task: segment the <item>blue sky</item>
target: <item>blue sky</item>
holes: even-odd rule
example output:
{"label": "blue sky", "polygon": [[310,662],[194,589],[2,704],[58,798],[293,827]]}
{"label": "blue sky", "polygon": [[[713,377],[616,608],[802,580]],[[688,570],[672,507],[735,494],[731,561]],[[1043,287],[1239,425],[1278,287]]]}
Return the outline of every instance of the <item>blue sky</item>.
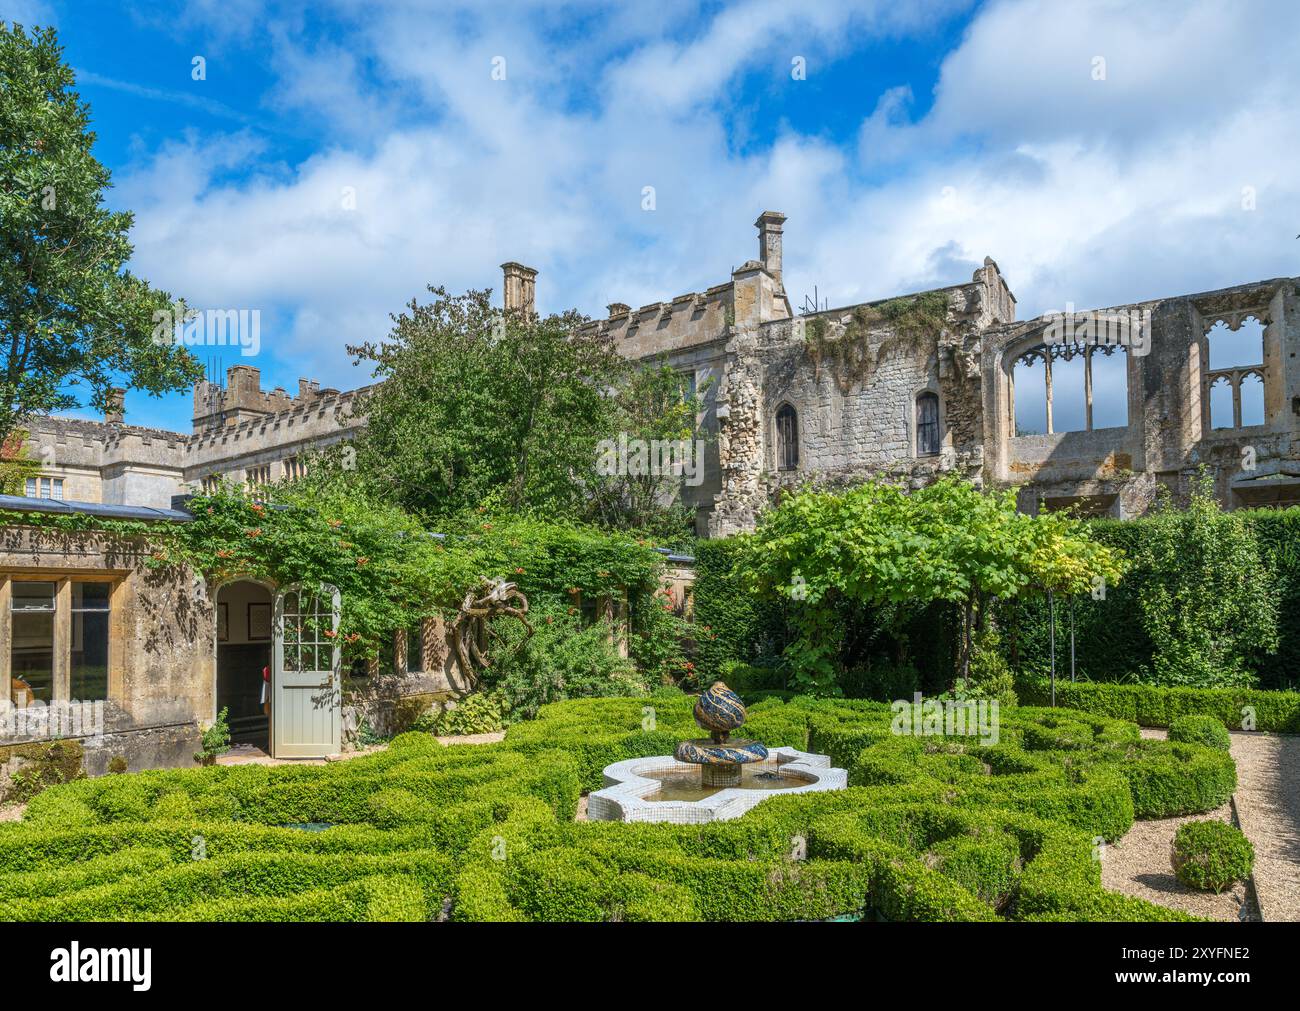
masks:
{"label": "blue sky", "polygon": [[[1009,1],[780,2],[599,4],[370,2],[0,0],[0,19],[57,26],[98,132],[97,154],[115,173],[110,203],[136,212],[134,270],[199,307],[261,310],[261,351],[247,358],[225,348],[225,364],[257,364],[267,388],[309,377],[343,388],[364,382],[344,346],[386,334],[389,316],[430,285],[499,288],[499,263],[516,259],[539,268],[539,307],[601,315],[607,302],[648,303],[726,281],[731,267],[757,254],[753,220],[764,208],[786,212],[785,283],[796,304],[816,286],[833,306],[967,280],[986,254],[997,259],[1026,317],[1066,305],[1103,306],[1298,273],[1300,117],[1295,116],[1300,15],[1292,2]],[[190,398],[128,395],[128,421],[188,430]],[[655,210],[642,210],[643,187],[655,187]],[[203,57],[205,79],[194,80],[194,57]]]}

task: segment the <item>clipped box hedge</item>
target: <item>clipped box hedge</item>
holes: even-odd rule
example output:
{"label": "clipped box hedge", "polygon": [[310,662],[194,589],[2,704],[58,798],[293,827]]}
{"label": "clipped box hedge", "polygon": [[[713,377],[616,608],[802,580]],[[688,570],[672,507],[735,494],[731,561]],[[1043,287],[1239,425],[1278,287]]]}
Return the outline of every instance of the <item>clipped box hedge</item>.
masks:
{"label": "clipped box hedge", "polygon": [[[234,766],[110,776],[53,787],[33,800],[21,823],[0,825],[0,920],[294,920],[815,920],[851,914],[886,920],[1186,919],[1157,905],[1108,893],[1101,886],[1096,842],[1121,836],[1137,817],[1210,810],[1236,781],[1230,755],[1198,744],[1140,741],[1135,725],[1103,714],[1027,707],[1001,710],[997,744],[977,737],[915,737],[893,733],[891,707],[871,702],[768,697],[752,705],[745,731],[769,744],[824,751],[850,772],[848,790],[770,798],[738,820],[700,825],[575,822],[580,791],[603,786],[603,766],[630,757],[667,754],[682,737],[698,736],[688,696],[665,691],[645,698],[587,699],[543,706],[536,721],[515,725],[499,744],[444,747],[427,734],[402,734],[385,751],[326,766]],[[321,832],[295,828],[307,823],[329,823]]]}
{"label": "clipped box hedge", "polygon": [[[1193,715],[1214,717],[1229,730],[1242,730],[1245,718],[1253,712],[1254,730],[1300,734],[1300,693],[1257,689],[1209,689],[1070,681],[1057,680],[1056,701],[1058,706],[1151,727],[1168,727],[1176,718]],[[1047,705],[1050,700],[1050,682],[1040,679],[1019,681],[1017,688],[1022,704]]]}

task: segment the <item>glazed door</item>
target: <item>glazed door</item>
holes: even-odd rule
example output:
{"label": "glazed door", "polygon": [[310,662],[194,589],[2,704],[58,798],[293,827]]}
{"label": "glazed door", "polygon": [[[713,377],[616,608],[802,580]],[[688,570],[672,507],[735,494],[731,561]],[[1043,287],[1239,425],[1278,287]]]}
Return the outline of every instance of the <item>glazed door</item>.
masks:
{"label": "glazed door", "polygon": [[275,600],[270,751],[275,758],[315,758],[338,753],[341,749],[340,732],[341,698],[340,655],[337,639],[340,616],[340,593],[329,586],[315,591],[295,586],[278,593]]}

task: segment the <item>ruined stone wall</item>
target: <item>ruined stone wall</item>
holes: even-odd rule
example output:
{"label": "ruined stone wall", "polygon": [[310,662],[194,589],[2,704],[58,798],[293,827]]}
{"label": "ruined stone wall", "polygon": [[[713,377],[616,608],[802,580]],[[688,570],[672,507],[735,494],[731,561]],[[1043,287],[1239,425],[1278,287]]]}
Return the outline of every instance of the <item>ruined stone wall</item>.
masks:
{"label": "ruined stone wall", "polygon": [[[1090,512],[1130,518],[1148,512],[1166,489],[1175,503],[1186,502],[1194,476],[1204,467],[1212,477],[1219,500],[1226,508],[1281,504],[1300,499],[1300,455],[1295,437],[1300,426],[1300,372],[1293,357],[1300,346],[1300,322],[1297,318],[1296,279],[1278,279],[1093,311],[1100,316],[1149,312],[1146,354],[1140,340],[1127,350],[1128,424],[1122,427],[1016,436],[1012,414],[1015,358],[1023,351],[1043,344],[1051,316],[989,329],[983,340],[985,442],[992,480],[1000,486],[1017,488],[1020,508],[1033,512],[1044,502],[1053,507],[1076,504]],[[1240,428],[1211,428],[1206,397],[1209,359],[1206,332],[1218,321],[1239,322],[1249,316],[1265,322],[1263,348],[1265,422]]]}
{"label": "ruined stone wall", "polygon": [[[980,481],[984,459],[980,374],[980,336],[984,328],[1014,312],[1014,301],[990,259],[969,284],[939,291],[946,303],[945,324],[920,333],[881,321],[854,332],[856,306],[827,311],[806,318],[767,320],[751,330],[739,331],[728,344],[719,441],[723,486],[709,523],[710,534],[718,536],[752,528],[759,513],[786,488],[806,484],[832,485],[855,483],[877,475],[902,478],[915,488],[952,469]],[[938,455],[919,455],[916,430],[917,396],[928,391],[938,395],[941,443]],[[788,403],[798,415],[798,466],[792,470],[780,470],[777,458],[776,413]],[[843,356],[830,354],[828,341],[837,342]],[[859,335],[846,343],[848,331]]]}

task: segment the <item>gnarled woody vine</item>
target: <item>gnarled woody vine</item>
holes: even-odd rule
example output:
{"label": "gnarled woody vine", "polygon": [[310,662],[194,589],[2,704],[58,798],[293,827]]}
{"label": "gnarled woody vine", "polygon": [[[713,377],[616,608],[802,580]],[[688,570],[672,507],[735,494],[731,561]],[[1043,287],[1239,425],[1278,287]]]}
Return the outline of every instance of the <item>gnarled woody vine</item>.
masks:
{"label": "gnarled woody vine", "polygon": [[516,651],[534,633],[533,627],[526,616],[530,607],[527,598],[512,582],[483,579],[478,590],[466,594],[453,623],[448,637],[455,660],[470,689],[477,689],[479,680],[478,671],[492,665],[486,650],[489,637],[501,638],[491,624],[493,618],[501,616],[514,617],[522,623],[528,634],[515,646]]}

